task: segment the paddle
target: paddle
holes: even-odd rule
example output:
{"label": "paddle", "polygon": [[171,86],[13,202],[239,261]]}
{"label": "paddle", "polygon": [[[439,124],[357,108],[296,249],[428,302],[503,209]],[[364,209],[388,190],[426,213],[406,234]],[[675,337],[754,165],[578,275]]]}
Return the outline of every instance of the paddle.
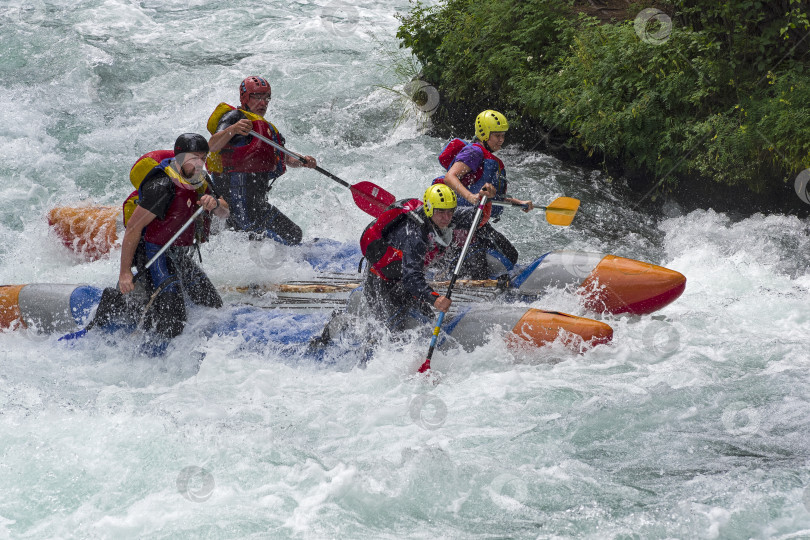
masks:
{"label": "paddle", "polygon": [[[396,198],[391,194],[382,188],[370,182],[362,181],[352,185],[333,174],[325,170],[317,165],[314,169],[345,187],[350,189],[356,205],[363,211],[376,218],[389,206],[395,202]],[[250,134],[280,151],[294,157],[304,164],[306,162],[305,158],[301,155],[286,148],[263,136],[252,130],[251,129]]]}
{"label": "paddle", "polygon": [[[546,211],[546,219],[549,224],[561,226],[569,226],[572,222],[581,202],[577,199],[569,197],[559,197],[546,207],[535,207],[542,208]],[[491,201],[493,205],[509,207],[518,207],[522,209],[528,208],[528,205],[507,201]]]}
{"label": "paddle", "polygon": [[[163,246],[145,265],[145,269],[149,269],[152,264],[170,247],[171,247],[180,235],[201,215],[205,208],[201,205],[195,212],[182,226]],[[208,188],[215,199],[219,199],[220,197],[216,191],[210,177],[206,175]],[[216,207],[217,209],[219,206],[219,202]]]}
{"label": "paddle", "polygon": [[[483,195],[480,201],[470,229],[452,275],[445,298],[450,299],[462,265],[476,229],[481,219],[484,207],[487,201],[486,195]],[[425,360],[418,370],[419,373],[423,373],[430,369],[431,365],[431,359],[438,339],[438,335],[445,315],[443,311],[439,313],[433,332],[428,352]]]}
{"label": "paddle", "polygon": [[145,269],[149,269],[152,264],[169,248],[170,248],[177,239],[202,213],[205,209],[202,205],[191,217],[169,240],[145,265]]}

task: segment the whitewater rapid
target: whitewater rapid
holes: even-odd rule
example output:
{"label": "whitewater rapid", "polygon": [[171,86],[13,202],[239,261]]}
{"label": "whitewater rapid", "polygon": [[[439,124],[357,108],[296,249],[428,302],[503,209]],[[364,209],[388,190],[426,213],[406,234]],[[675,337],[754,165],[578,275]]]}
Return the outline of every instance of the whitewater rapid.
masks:
{"label": "whitewater rapid", "polygon": [[[538,353],[510,351],[496,334],[480,350],[437,354],[432,365],[444,375],[434,387],[411,377],[428,345],[417,339],[381,345],[361,370],[350,353],[320,364],[281,344],[253,342],[242,334],[209,335],[212,314],[197,312],[163,358],[142,358],[127,340],[92,335],[72,345],[30,332],[0,333],[0,538],[799,538],[810,535],[810,471],[808,464],[810,289],[807,221],[779,213],[735,218],[709,209],[686,212],[671,204],[664,219],[644,214],[599,172],[571,166],[529,148],[510,146],[501,151],[515,195],[542,203],[564,194],[584,201],[571,228],[548,227],[541,213],[506,212],[498,228],[514,240],[524,259],[562,248],[603,252],[653,262],[681,272],[689,279],[683,297],[653,316],[604,318],[615,330],[613,343],[576,356],[557,344]],[[48,230],[45,213],[58,204],[120,204],[131,190],[127,171],[142,153],[169,146],[182,131],[204,132],[206,119],[220,101],[236,102],[238,81],[250,74],[263,75],[274,85],[268,116],[284,135],[291,150],[316,156],[320,165],[350,182],[373,181],[399,197],[419,196],[441,170],[435,157],[446,141],[426,134],[427,115],[397,94],[408,81],[393,67],[410,59],[395,39],[397,11],[408,10],[409,2],[252,2],[93,0],[74,2],[4,2],[0,18],[0,283],[116,283],[119,252],[90,263],[71,255]],[[270,197],[311,237],[355,242],[370,218],[355,207],[349,192],[313,171],[292,170],[276,182]],[[203,250],[203,266],[217,285],[308,279],[313,269],[297,260],[270,260],[235,234],[217,235]],[[570,293],[551,292],[534,306],[590,316]],[[297,325],[292,318],[271,324]]]}

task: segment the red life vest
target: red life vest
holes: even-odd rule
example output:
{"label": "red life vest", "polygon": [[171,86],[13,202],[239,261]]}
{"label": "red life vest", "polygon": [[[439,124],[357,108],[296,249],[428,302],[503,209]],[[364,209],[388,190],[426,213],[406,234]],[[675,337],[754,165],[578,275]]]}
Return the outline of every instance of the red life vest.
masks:
{"label": "red life vest", "polygon": [[[502,198],[506,193],[508,188],[506,178],[505,166],[502,161],[479,142],[468,143],[457,138],[449,142],[439,155],[439,162],[448,171],[455,162],[455,159],[462,149],[469,145],[474,145],[482,151],[484,158],[480,167],[476,170],[470,172],[460,179],[463,186],[473,193],[478,193],[486,183],[492,184],[496,190],[496,197]],[[492,218],[497,218],[504,209],[500,206],[492,209]],[[460,197],[458,202],[460,206],[467,206],[471,205],[464,199]],[[444,183],[444,176],[434,179],[433,184]]]}
{"label": "red life vest", "polygon": [[399,280],[402,276],[402,251],[391,246],[385,239],[386,234],[403,220],[408,218],[408,214],[412,214],[414,219],[418,219],[416,212],[421,211],[423,203],[419,198],[396,202],[383,212],[375,221],[368,225],[361,236],[360,245],[363,256],[369,261],[370,271],[385,280]]}
{"label": "red life vest", "polygon": [[[370,272],[387,281],[396,281],[402,279],[402,251],[394,247],[385,240],[386,235],[404,219],[409,218],[417,220],[423,225],[428,219],[422,211],[423,203],[419,198],[396,202],[383,212],[375,221],[368,225],[361,236],[360,245],[362,254],[370,263]],[[435,259],[443,254],[447,248],[439,245],[436,241],[431,239],[434,233],[428,232],[428,247],[424,261],[425,267],[429,266]],[[464,229],[454,228],[450,245],[460,248],[464,244],[468,231]],[[488,218],[489,204],[483,213]],[[480,227],[486,222],[482,220]]]}
{"label": "red life vest", "polygon": [[[191,186],[184,182],[178,173],[169,166],[171,159],[165,159],[151,170],[161,169],[172,181],[174,188],[174,196],[166,212],[164,219],[155,218],[144,228],[143,237],[145,241],[160,245],[166,244],[177,231],[188,221],[198,208],[197,201],[202,194],[209,193],[207,184],[196,190]],[[205,218],[198,231],[198,222],[188,227],[173,244],[179,246],[185,246],[192,245],[195,239],[195,233],[199,232],[199,241],[203,242],[207,240],[210,227],[210,220]],[[125,201],[123,205],[126,221],[131,215],[130,209],[134,210],[140,197],[139,190],[135,190]],[[142,156],[139,162],[145,158],[154,158],[155,151]],[[146,177],[147,173],[141,176],[138,186]]]}
{"label": "red life vest", "polygon": [[[272,146],[260,140],[256,137],[251,137],[250,143],[237,147],[227,146],[218,152],[209,156],[209,171],[229,173],[234,172],[261,173],[272,173],[275,178],[285,173],[286,167],[283,156],[278,154]],[[252,122],[252,130],[282,146],[285,140],[273,125],[259,115],[242,109],[238,110]],[[226,113],[236,108],[222,102],[212,114],[207,124],[209,131],[214,134],[220,118]]]}

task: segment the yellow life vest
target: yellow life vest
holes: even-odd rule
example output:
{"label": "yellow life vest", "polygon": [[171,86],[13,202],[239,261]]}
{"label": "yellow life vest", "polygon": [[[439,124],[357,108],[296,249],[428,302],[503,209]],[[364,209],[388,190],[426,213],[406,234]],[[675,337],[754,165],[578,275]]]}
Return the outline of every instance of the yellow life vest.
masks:
{"label": "yellow life vest", "polygon": [[[174,156],[173,151],[165,150],[158,150],[146,154],[139,159],[132,168],[130,174],[130,179],[136,190],[131,193],[124,202],[122,207],[124,226],[126,226],[139,202],[139,189],[141,184],[145,178],[155,167],[161,167],[164,172],[168,176],[178,185],[183,184],[191,186],[188,181],[179,174],[167,163],[162,168],[161,163],[165,160]],[[206,192],[207,186],[207,182],[203,181],[202,185],[194,189],[200,197]],[[167,156],[159,161],[155,161],[162,156]]]}
{"label": "yellow life vest", "polygon": [[[218,105],[210,116],[206,126],[209,132],[213,135],[215,134],[220,120],[224,114],[230,111],[239,110],[246,118],[252,122],[260,121],[269,125],[273,133],[278,133],[277,128],[263,117],[257,114],[243,109],[239,109],[223,102]],[[220,152],[210,152],[206,164],[208,171],[212,173],[220,173],[224,171],[222,159]]]}

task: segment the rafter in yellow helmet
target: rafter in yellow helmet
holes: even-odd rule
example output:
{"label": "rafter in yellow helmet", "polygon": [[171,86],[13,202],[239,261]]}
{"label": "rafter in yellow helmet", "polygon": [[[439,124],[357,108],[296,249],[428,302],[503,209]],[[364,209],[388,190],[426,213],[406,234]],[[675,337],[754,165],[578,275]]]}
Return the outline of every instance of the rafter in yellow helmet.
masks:
{"label": "rafter in yellow helmet", "polygon": [[455,193],[451,188],[444,184],[433,184],[426,191],[423,198],[424,205],[423,209],[425,214],[428,218],[432,217],[433,213],[435,209],[454,209],[457,205],[457,198]]}
{"label": "rafter in yellow helmet", "polygon": [[485,110],[476,117],[475,124],[475,132],[476,136],[480,141],[484,142],[488,140],[491,132],[504,132],[508,130],[509,126],[507,121],[504,115],[494,110]]}

